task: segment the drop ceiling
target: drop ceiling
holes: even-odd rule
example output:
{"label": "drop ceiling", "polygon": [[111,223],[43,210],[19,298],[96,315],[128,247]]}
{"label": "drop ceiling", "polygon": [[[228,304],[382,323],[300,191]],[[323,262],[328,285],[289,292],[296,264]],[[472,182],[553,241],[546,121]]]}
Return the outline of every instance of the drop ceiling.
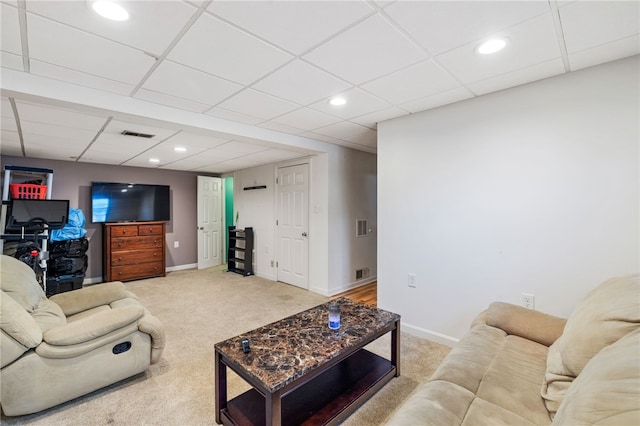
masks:
{"label": "drop ceiling", "polygon": [[[126,22],[109,21],[96,15],[85,1],[1,1],[1,155],[222,173],[322,152],[333,144],[376,153],[376,123],[640,53],[639,2],[635,1],[257,1],[120,1],[132,17]],[[480,42],[495,35],[508,39],[506,50],[484,57],[474,51]],[[332,107],[327,100],[340,94],[349,101],[342,107]],[[139,138],[120,134],[123,130],[152,134],[153,138]],[[176,145],[187,149],[176,153]]]}

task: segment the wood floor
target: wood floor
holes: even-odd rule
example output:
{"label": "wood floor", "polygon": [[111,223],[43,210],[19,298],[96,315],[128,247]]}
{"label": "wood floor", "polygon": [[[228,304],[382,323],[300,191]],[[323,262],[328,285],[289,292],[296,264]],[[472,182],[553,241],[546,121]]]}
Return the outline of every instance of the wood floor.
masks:
{"label": "wood floor", "polygon": [[335,299],[339,297],[345,297],[361,303],[367,304],[372,306],[377,307],[377,281],[369,284],[347,291],[331,297],[331,300]]}

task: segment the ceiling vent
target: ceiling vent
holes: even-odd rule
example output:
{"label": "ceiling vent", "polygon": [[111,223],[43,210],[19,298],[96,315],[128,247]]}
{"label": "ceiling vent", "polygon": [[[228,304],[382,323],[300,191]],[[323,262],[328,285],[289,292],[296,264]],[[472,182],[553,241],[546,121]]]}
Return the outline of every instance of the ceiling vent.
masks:
{"label": "ceiling vent", "polygon": [[152,138],[156,135],[142,133],[129,131],[127,130],[125,130],[121,132],[121,134],[127,136],[131,136],[145,138]]}

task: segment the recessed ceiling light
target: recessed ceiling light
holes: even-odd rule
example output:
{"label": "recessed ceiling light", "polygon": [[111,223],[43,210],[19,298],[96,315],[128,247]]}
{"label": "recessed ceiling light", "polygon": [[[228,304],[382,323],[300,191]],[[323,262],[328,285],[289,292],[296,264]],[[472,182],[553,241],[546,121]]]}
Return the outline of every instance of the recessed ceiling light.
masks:
{"label": "recessed ceiling light", "polygon": [[174,146],[174,151],[179,152],[185,152],[188,150],[185,147],[177,146],[175,148]]}
{"label": "recessed ceiling light", "polygon": [[159,159],[155,158],[151,158],[150,157],[149,162],[154,163],[159,163],[160,161]]}
{"label": "recessed ceiling light", "polygon": [[92,9],[97,13],[105,18],[116,21],[124,21],[129,19],[129,14],[126,9],[121,6],[115,2],[103,0],[91,2]]}
{"label": "recessed ceiling light", "polygon": [[481,54],[486,55],[495,53],[503,49],[507,45],[507,40],[503,38],[497,38],[491,39],[485,41],[476,47],[476,51]]}
{"label": "recessed ceiling light", "polygon": [[345,105],[347,101],[345,98],[341,97],[334,97],[329,100],[329,103],[334,106],[340,106]]}

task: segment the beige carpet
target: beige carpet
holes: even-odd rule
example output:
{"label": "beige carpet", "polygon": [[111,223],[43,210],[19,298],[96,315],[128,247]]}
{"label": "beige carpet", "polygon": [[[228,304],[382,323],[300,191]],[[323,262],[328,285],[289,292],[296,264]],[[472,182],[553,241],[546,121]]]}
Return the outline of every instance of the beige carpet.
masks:
{"label": "beige carpet", "polygon": [[[327,301],[327,298],[295,287],[254,277],[243,277],[237,274],[225,272],[223,268],[213,268],[202,271],[190,270],[170,273],[167,277],[131,282],[126,284],[165,326],[167,344],[161,360],[144,373],[64,404],[36,414],[13,418],[1,417],[3,425],[210,425],[215,424],[213,350],[214,343]],[[352,426],[382,424],[419,384],[427,380],[441,360],[450,351],[447,347],[403,333],[401,337],[401,377],[394,379],[343,423]],[[248,389],[248,384],[228,370],[229,396],[233,397]],[[389,357],[389,336],[384,336],[369,347],[371,351]]]}

